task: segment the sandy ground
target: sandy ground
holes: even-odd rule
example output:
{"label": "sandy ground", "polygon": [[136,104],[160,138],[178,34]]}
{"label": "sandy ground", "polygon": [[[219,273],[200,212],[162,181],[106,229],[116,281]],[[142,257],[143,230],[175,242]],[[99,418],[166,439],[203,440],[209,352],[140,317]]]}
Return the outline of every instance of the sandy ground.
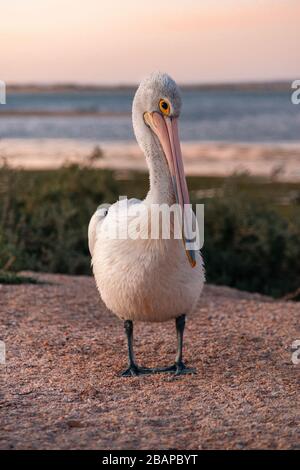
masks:
{"label": "sandy ground", "polygon": [[[185,170],[188,175],[219,176],[228,176],[234,173],[247,172],[252,175],[268,177],[282,181],[300,181],[300,143],[246,144],[239,143],[205,142],[182,142]],[[115,143],[57,139],[1,139],[0,144],[0,156],[13,168],[26,168],[41,169],[58,168],[65,164],[71,163],[84,164],[91,164],[97,168],[109,168],[119,170],[134,170],[147,171],[146,161],[136,142],[119,142]],[[94,148],[101,148],[102,157],[91,161],[89,157],[94,155]]]}
{"label": "sandy ground", "polygon": [[[288,302],[276,302],[264,297],[243,293],[227,288],[207,286],[195,312],[187,321],[185,348],[186,362],[197,369],[197,375],[176,377],[164,374],[123,379],[117,375],[126,365],[126,354],[122,323],[106,310],[98,296],[92,278],[45,275],[40,277],[47,283],[40,285],[0,286],[0,338],[5,340],[7,352],[6,366],[0,366],[1,383],[0,398],[0,447],[4,449],[87,449],[197,449],[300,448],[300,365],[293,365],[291,358],[291,343],[300,337],[299,323],[300,311],[299,304]],[[173,323],[159,324],[138,324],[135,331],[137,360],[142,366],[167,365],[173,362],[175,350],[175,332]]]}

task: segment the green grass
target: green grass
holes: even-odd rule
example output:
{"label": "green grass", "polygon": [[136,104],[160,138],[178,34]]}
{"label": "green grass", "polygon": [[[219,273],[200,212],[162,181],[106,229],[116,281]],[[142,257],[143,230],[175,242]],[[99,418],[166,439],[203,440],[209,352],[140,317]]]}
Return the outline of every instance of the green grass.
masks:
{"label": "green grass", "polygon": [[[279,297],[297,289],[300,285],[300,184],[271,182],[266,180],[241,175],[229,178],[207,177],[189,177],[188,182],[192,201],[205,203],[205,242],[203,250],[208,281]],[[86,167],[70,166],[59,170],[43,171],[14,171],[4,166],[0,171],[0,269],[15,273],[21,270],[28,270],[76,274],[90,274],[90,260],[87,243],[87,227],[91,216],[100,203],[113,202],[121,195],[143,198],[148,190],[148,175],[136,172],[115,172],[107,170],[96,170]]]}

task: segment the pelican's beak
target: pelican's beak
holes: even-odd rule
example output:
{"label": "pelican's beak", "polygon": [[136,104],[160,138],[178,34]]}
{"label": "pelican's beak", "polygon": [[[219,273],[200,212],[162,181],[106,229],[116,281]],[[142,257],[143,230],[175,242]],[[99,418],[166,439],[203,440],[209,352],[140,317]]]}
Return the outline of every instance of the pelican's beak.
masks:
{"label": "pelican's beak", "polygon": [[146,123],[158,137],[167,161],[173,184],[176,201],[180,206],[182,210],[184,224],[183,227],[183,239],[187,256],[192,267],[196,266],[195,251],[186,248],[186,235],[189,230],[189,224],[186,220],[186,209],[189,209],[190,201],[184,170],[181,150],[178,129],[177,118],[164,116],[157,112],[146,112],[144,115],[144,119]]}

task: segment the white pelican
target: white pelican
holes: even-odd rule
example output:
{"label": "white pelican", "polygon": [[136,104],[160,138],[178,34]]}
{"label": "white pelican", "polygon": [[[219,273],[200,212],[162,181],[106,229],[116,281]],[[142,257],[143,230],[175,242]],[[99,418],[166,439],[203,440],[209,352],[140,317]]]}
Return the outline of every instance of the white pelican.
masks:
{"label": "white pelican", "polygon": [[[142,202],[135,199],[119,201],[110,207],[106,214],[99,210],[95,212],[89,224],[88,237],[94,275],[99,292],[108,309],[123,320],[128,343],[129,366],[121,375],[132,376],[154,372],[193,373],[194,369],[187,368],[182,359],[183,335],[186,315],[192,311],[202,290],[204,282],[204,271],[202,259],[199,251],[190,251],[186,249],[182,239],[164,239],[160,236],[158,240],[140,235],[135,239],[108,236],[103,228],[110,229],[113,225],[123,226],[131,217],[131,209],[142,203],[146,208],[150,209],[164,203],[170,206],[177,202],[182,206],[190,202],[184,173],[177,126],[177,120],[180,114],[181,98],[177,85],[168,75],[157,72],[142,81],[133,100],[132,116],[135,135],[138,143],[144,153],[149,168],[150,180],[150,189],[146,197]],[[177,340],[177,353],[174,364],[165,368],[150,369],[137,366],[133,352],[133,321],[161,322],[176,318]],[[139,225],[141,235],[149,232],[149,214],[146,210]]]}

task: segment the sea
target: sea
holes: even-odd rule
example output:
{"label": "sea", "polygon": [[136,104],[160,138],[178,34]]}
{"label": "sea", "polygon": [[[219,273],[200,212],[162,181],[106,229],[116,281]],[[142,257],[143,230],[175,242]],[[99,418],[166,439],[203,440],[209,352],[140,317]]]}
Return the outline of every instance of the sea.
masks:
{"label": "sea", "polygon": [[[6,105],[0,105],[0,139],[73,139],[99,141],[129,141],[134,139],[131,118],[131,109],[134,89],[106,89],[94,91],[24,92],[8,93]],[[212,141],[235,142],[291,142],[300,140],[300,106],[292,104],[290,90],[271,90],[215,89],[188,89],[182,91],[183,108],[180,123],[180,133],[182,141]]]}
{"label": "sea", "polygon": [[[0,105],[0,161],[14,168],[33,168],[38,169],[57,168],[67,164],[85,164],[89,162],[100,168],[147,171],[146,162],[135,140],[131,117],[132,102],[135,91],[134,87],[112,88],[55,87],[38,89],[29,87],[8,91],[6,105]],[[242,172],[290,181],[300,181],[300,105],[291,104],[292,91],[289,85],[281,86],[267,84],[258,86],[233,86],[183,87],[182,92],[182,110],[179,126],[186,174],[203,175],[230,175],[237,172]]]}

